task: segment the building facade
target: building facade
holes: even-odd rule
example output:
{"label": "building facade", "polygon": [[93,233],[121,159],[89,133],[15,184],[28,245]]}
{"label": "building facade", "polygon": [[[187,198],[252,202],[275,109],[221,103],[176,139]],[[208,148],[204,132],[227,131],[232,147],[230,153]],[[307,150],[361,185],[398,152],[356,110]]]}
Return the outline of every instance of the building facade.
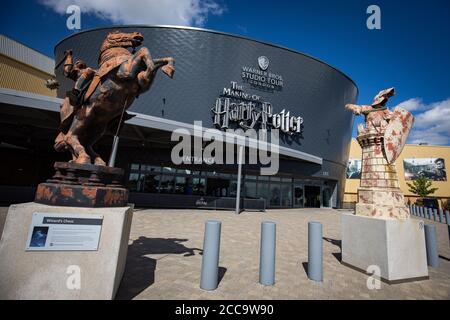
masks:
{"label": "building facade", "polygon": [[[421,175],[425,176],[432,181],[432,188],[438,188],[437,191],[429,196],[438,200],[438,205],[442,206],[446,201],[450,199],[450,181],[446,171],[446,165],[450,163],[450,146],[444,146],[420,145],[407,144],[404,148],[400,156],[395,162],[400,188],[404,195],[407,202],[413,204],[418,197],[410,191],[407,183],[411,183],[416,178]],[[347,176],[345,187],[344,207],[353,208],[357,200],[357,190],[360,184],[359,176],[361,172],[361,167],[362,151],[356,139],[352,139],[351,143]]]}
{"label": "building facade", "polygon": [[[207,158],[193,154],[190,163],[174,164],[170,154],[177,142],[171,139],[172,130],[183,128],[195,135],[195,122],[201,121],[201,134],[212,128],[221,130],[251,127],[253,118],[262,119],[264,115],[280,119],[279,171],[274,175],[262,175],[258,164],[244,163],[241,188],[244,209],[307,207],[341,207],[343,203],[345,181],[353,120],[353,115],[344,109],[344,104],[357,102],[358,90],[354,82],[339,70],[310,56],[274,45],[238,36],[202,29],[159,26],[125,26],[121,27],[95,29],[77,33],[62,40],[55,48],[55,62],[62,61],[65,50],[73,49],[75,59],[81,59],[96,69],[101,43],[109,32],[117,30],[124,32],[138,31],[144,35],[144,46],[148,48],[153,58],[172,56],[175,60],[175,76],[171,80],[159,72],[151,89],[135,100],[129,111],[135,115],[124,127],[121,135],[116,165],[126,170],[125,182],[131,190],[131,200],[137,205],[161,207],[199,207],[232,208],[235,202],[237,186],[237,164],[215,164],[218,157],[236,156],[238,147],[233,141],[231,151],[224,146],[224,153]],[[74,82],[65,78],[60,65],[54,72],[60,86],[54,99],[54,91],[47,92],[42,81],[43,93],[13,86],[1,91],[2,110],[11,114],[11,129],[2,133],[10,163],[17,170],[32,167],[21,183],[12,175],[3,177],[0,183],[5,190],[28,187],[31,191],[40,182],[50,176],[53,159],[68,160],[68,155],[54,153],[52,147],[59,120],[59,105],[66,92],[72,88]],[[105,135],[95,147],[106,160],[111,150],[112,135]],[[18,131],[14,126],[25,126],[29,131]],[[248,144],[245,148],[247,156],[254,147]],[[253,128],[259,129],[265,122],[259,121]],[[19,165],[16,158],[29,159]],[[19,155],[27,152],[31,152],[27,158]],[[14,63],[27,64],[17,58]],[[44,72],[43,79],[51,75]],[[233,116],[233,112],[245,117]]]}

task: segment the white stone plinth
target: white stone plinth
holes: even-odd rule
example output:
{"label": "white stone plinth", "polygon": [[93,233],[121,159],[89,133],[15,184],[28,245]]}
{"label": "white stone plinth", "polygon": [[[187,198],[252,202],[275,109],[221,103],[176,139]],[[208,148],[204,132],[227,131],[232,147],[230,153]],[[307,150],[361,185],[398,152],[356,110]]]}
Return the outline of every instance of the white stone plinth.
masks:
{"label": "white stone plinth", "polygon": [[426,279],[428,278],[428,273],[423,222],[418,220],[408,219],[403,220],[367,217],[350,214],[342,214],[342,263],[360,270],[366,272],[368,267],[372,265],[379,266],[381,273],[380,275],[382,279],[390,283]]}
{"label": "white stone plinth", "polygon": [[[132,216],[132,207],[104,208],[89,208],[50,206],[34,203],[23,203],[25,204],[12,205],[9,209],[4,229],[0,243],[0,299],[113,299],[121,281],[125,267]],[[26,251],[26,243],[33,212],[55,213],[75,215],[80,214],[96,214],[103,215],[103,220],[99,244],[97,251]],[[71,270],[68,266],[79,266],[80,274],[80,289],[69,289],[67,283],[70,276],[67,272]]]}

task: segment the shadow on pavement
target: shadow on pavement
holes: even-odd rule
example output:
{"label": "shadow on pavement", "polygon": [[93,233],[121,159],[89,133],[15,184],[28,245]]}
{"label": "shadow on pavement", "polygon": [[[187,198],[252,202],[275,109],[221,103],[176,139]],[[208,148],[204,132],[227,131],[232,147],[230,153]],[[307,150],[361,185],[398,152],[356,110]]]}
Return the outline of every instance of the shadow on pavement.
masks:
{"label": "shadow on pavement", "polygon": [[342,261],[342,241],[330,238],[323,237],[323,240],[328,242],[338,247],[341,251],[341,252],[337,252],[331,254],[340,262]]}
{"label": "shadow on pavement", "polygon": [[[122,280],[116,295],[116,299],[123,300],[133,299],[135,297],[154,283],[154,275],[157,263],[157,259],[147,257],[147,255],[162,254],[180,254],[187,257],[195,255],[195,251],[202,255],[202,249],[196,248],[189,248],[181,244],[189,239],[166,238],[149,238],[141,236],[128,246],[127,262]],[[222,278],[227,269],[221,268],[226,270],[222,272]],[[219,269],[219,277],[221,280],[220,273]]]}

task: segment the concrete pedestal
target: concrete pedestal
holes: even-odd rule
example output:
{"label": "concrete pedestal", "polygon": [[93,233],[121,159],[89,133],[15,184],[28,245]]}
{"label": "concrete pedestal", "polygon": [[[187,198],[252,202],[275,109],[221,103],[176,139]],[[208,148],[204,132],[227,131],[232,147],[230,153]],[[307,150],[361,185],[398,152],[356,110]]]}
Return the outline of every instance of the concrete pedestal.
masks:
{"label": "concrete pedestal", "polygon": [[[12,205],[9,209],[4,229],[0,243],[0,299],[113,299],[121,281],[125,267],[132,216],[132,208],[128,207],[102,208],[84,208],[51,206],[34,203],[26,203],[17,205]],[[26,243],[33,212],[40,212],[76,215],[81,214],[96,214],[103,215],[103,220],[99,243],[97,251],[25,251]],[[80,272],[80,289],[67,285],[73,273],[73,267],[69,266],[76,266]]]}
{"label": "concrete pedestal", "polygon": [[423,222],[410,219],[401,220],[393,219],[384,219],[353,215],[354,214],[342,214],[342,263],[366,273],[368,266],[375,265],[380,268],[382,280],[391,283],[428,279],[428,272]]}

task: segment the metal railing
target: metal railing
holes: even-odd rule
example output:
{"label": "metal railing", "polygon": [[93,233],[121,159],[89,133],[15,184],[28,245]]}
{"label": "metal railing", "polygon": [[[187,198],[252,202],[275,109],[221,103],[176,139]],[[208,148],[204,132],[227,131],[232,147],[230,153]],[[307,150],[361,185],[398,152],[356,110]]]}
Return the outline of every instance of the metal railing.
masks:
{"label": "metal railing", "polygon": [[410,214],[417,217],[430,220],[437,222],[444,223],[448,225],[450,225],[450,212],[447,210],[440,209],[414,205],[406,205],[409,209]]}

